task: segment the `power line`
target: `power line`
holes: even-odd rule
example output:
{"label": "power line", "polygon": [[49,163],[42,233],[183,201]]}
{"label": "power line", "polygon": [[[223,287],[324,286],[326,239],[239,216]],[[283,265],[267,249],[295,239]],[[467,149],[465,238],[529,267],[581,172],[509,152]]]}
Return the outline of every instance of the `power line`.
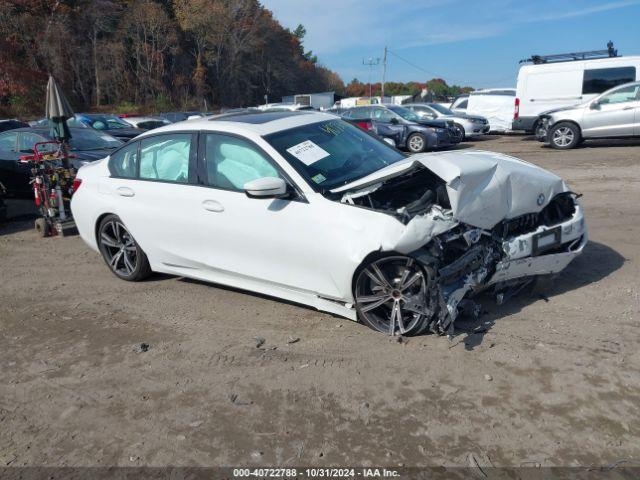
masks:
{"label": "power line", "polygon": [[[435,78],[442,78],[436,73],[419,66],[394,52],[387,48],[387,52],[390,53],[399,59],[418,70],[433,76]],[[513,75],[508,77],[502,77],[499,81],[487,82],[484,83],[499,83],[505,80],[509,79],[513,79]],[[467,81],[463,82],[455,81],[461,79],[456,79],[448,78],[453,83],[457,83],[462,87]]]}

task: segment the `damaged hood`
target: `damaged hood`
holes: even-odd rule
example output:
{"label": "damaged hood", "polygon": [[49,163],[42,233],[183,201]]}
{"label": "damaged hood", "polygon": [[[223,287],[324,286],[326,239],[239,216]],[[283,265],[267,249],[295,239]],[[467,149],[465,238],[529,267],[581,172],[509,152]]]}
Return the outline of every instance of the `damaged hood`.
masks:
{"label": "damaged hood", "polygon": [[567,190],[564,180],[554,174],[531,164],[510,156],[496,153],[476,150],[464,152],[451,152],[417,155],[413,157],[446,182],[453,215],[460,221],[484,229],[490,229],[502,220],[516,217],[528,213],[538,212],[544,208],[554,196]]}
{"label": "damaged hood", "polygon": [[487,151],[471,150],[473,151],[430,153],[413,155],[406,160],[380,170],[364,178],[335,190],[335,192],[357,189],[401,174],[419,163],[445,181],[453,215],[456,220],[483,229],[490,229],[503,220],[517,217],[526,213],[540,212],[556,194],[569,190],[563,180],[554,174],[529,163],[507,155]]}

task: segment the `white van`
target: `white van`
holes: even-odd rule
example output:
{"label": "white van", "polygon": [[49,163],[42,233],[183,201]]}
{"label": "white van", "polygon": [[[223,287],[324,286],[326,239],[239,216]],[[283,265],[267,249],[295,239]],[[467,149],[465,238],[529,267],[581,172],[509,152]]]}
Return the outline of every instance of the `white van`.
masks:
{"label": "white van", "polygon": [[456,98],[449,108],[456,113],[485,117],[489,122],[490,128],[490,132],[505,132],[510,131],[513,118],[514,99],[516,94],[515,88],[495,88],[474,91],[468,94],[462,95]]}
{"label": "white van", "polygon": [[524,65],[519,69],[517,84],[513,121],[513,129],[534,132],[538,126],[539,114],[553,109],[581,104],[589,101],[605,91],[618,85],[635,81],[640,78],[640,56],[616,57],[581,60],[573,60]]}

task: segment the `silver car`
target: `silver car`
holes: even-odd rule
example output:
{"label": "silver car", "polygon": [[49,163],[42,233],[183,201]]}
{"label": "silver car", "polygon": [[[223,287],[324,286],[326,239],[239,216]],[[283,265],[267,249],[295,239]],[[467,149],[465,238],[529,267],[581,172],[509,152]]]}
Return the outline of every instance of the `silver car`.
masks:
{"label": "silver car", "polygon": [[571,149],[586,139],[640,136],[640,82],[633,82],[612,88],[594,99],[582,104],[548,111],[540,115],[540,127],[536,132],[537,138],[557,149]]}
{"label": "silver car", "polygon": [[421,117],[427,119],[439,119],[452,121],[460,136],[464,139],[475,136],[486,134],[490,131],[489,121],[485,118],[480,116],[474,116],[457,113],[442,105],[434,103],[414,103],[401,105],[413,111]]}

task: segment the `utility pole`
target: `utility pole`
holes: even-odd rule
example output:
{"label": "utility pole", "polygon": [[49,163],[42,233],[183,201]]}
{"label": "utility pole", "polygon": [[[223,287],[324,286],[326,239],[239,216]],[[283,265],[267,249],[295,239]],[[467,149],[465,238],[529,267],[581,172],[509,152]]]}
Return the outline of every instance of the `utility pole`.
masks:
{"label": "utility pole", "polygon": [[387,62],[387,47],[386,45],[384,49],[383,64],[382,82],[381,87],[381,103],[384,103],[385,89],[385,81]]}
{"label": "utility pole", "polygon": [[371,102],[372,93],[371,76],[372,71],[372,67],[375,66],[379,65],[380,61],[380,60],[379,56],[374,62],[373,58],[369,58],[369,60],[367,61],[363,59],[363,65],[369,66],[369,77],[368,81],[369,85],[369,98]]}

